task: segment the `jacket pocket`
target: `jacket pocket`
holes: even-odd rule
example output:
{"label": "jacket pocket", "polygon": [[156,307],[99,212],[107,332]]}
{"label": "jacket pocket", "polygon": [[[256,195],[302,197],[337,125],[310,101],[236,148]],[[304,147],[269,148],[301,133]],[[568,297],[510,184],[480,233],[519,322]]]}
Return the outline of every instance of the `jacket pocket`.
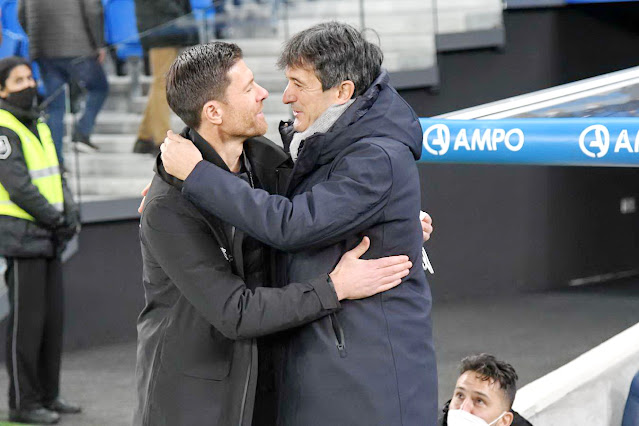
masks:
{"label": "jacket pocket", "polygon": [[190,348],[188,358],[184,363],[184,367],[182,373],[186,376],[197,378],[220,381],[226,379],[229,375],[231,367],[234,349],[234,342],[228,339],[207,323],[208,332],[194,343]]}
{"label": "jacket pocket", "polygon": [[184,297],[172,309],[171,320],[168,321],[162,363],[177,373],[186,376],[203,379],[214,380],[224,380],[230,373],[234,347],[234,342],[224,336],[216,330],[188,304]]}
{"label": "jacket pocket", "polygon": [[343,359],[347,356],[345,338],[343,330],[335,313],[331,313],[329,317],[330,319],[334,335],[336,345],[338,352]]}

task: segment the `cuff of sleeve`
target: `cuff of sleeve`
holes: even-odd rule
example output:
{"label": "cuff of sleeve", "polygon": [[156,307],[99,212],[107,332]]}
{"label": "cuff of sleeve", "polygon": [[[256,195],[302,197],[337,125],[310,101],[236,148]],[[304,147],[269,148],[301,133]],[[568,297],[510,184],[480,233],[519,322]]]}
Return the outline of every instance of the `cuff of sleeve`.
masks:
{"label": "cuff of sleeve", "polygon": [[334,286],[329,276],[325,274],[311,281],[310,283],[315,290],[319,298],[323,308],[327,310],[332,310],[339,309],[341,306],[334,288]]}
{"label": "cuff of sleeve", "polygon": [[197,185],[200,179],[200,176],[203,171],[208,163],[208,162],[202,160],[198,162],[194,168],[184,181],[183,183],[182,190],[183,195],[187,195],[190,193],[190,189],[193,185]]}

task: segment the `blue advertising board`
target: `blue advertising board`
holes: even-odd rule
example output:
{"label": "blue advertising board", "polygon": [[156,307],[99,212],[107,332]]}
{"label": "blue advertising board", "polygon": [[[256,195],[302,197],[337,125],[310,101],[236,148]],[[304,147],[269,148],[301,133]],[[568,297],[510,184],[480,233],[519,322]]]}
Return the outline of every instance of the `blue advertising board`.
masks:
{"label": "blue advertising board", "polygon": [[612,3],[625,2],[638,1],[636,0],[565,0],[567,4],[575,4],[596,3]]}
{"label": "blue advertising board", "polygon": [[423,140],[421,162],[446,163],[557,165],[624,167],[639,167],[639,118],[567,118],[533,119],[467,120],[421,118]]}

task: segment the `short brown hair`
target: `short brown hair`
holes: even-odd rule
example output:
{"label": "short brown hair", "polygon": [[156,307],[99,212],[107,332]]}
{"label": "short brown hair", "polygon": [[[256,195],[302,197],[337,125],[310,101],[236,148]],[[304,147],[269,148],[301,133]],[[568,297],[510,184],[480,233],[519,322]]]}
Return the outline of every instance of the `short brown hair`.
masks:
{"label": "short brown hair", "polygon": [[170,107],[189,127],[196,128],[200,125],[202,107],[211,100],[224,100],[226,90],[230,82],[228,71],[243,57],[241,49],[236,44],[216,41],[210,43],[197,45],[190,48],[181,53],[171,66],[167,74],[166,83],[167,100]]}
{"label": "short brown hair", "polygon": [[511,365],[505,362],[497,360],[493,355],[483,353],[481,354],[468,356],[461,361],[460,375],[468,371],[477,373],[482,380],[491,380],[499,384],[506,397],[508,409],[511,409],[514,401],[517,389],[516,382],[518,378],[516,371]]}

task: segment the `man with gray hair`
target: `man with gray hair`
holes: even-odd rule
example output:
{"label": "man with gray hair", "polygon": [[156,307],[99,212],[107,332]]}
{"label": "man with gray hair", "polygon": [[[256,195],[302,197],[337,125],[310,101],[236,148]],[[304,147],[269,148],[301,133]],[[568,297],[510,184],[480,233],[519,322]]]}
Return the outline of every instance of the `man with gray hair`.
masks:
{"label": "man with gray hair", "polygon": [[[280,283],[303,280],[332,269],[345,251],[357,245],[363,235],[371,236],[371,247],[366,257],[374,258],[405,252],[418,266],[422,243],[419,232],[420,184],[415,162],[421,155],[422,128],[415,113],[390,85],[388,73],[381,68],[383,57],[380,48],[365,40],[357,29],[343,23],[322,23],[292,36],[279,59],[289,82],[282,100],[292,106],[294,120],[280,127],[285,148],[289,150],[294,164],[279,195],[271,195],[208,163],[191,143],[171,134],[162,147],[162,158],[167,172],[184,181],[182,193],[196,205],[258,239],[287,253],[280,257]],[[432,339],[431,294],[423,269],[415,265],[401,285],[383,294],[361,300],[344,302],[341,310],[288,333],[283,345],[279,375],[278,424],[283,426],[346,425],[378,426],[399,425],[435,425],[437,421],[437,381],[435,356]],[[278,170],[283,174],[285,163]]]}

